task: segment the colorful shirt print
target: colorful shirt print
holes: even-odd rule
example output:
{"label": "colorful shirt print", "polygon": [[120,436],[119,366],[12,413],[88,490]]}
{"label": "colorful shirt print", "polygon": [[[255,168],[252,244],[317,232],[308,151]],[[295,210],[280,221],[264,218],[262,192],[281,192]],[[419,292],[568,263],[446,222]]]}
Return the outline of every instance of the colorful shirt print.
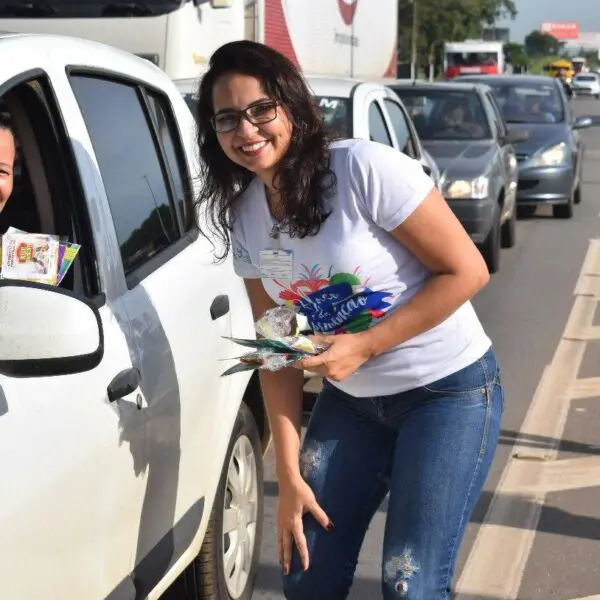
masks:
{"label": "colorful shirt print", "polygon": [[393,295],[384,291],[375,291],[368,287],[368,280],[363,282],[360,277],[358,268],[352,273],[334,273],[332,266],[325,276],[321,265],[303,266],[299,278],[288,286],[279,281],[274,281],[282,289],[278,297],[287,305],[293,307],[307,318],[313,331],[320,333],[356,333],[368,329],[375,320],[383,316],[392,303],[385,300]]}

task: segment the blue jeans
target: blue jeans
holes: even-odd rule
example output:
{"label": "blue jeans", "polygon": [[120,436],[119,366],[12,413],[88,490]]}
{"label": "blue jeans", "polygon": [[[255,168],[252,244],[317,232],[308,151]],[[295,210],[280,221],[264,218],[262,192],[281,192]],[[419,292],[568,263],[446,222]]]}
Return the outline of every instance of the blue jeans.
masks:
{"label": "blue jeans", "polygon": [[498,441],[504,398],[499,370],[493,351],[489,350],[482,358],[466,368],[424,387],[385,397],[355,398],[326,383],[313,410],[300,457],[302,475],[312,488],[318,501],[334,523],[334,529],[328,533],[309,515],[304,516],[304,525],[310,559],[309,570],[302,572],[297,551],[293,555],[290,574],[284,577],[285,597],[289,600],[343,600],[348,596],[362,543],[370,522],[389,491],[389,499],[383,544],[382,589],[384,600],[449,600],[456,556],[465,530],[490,468]]}

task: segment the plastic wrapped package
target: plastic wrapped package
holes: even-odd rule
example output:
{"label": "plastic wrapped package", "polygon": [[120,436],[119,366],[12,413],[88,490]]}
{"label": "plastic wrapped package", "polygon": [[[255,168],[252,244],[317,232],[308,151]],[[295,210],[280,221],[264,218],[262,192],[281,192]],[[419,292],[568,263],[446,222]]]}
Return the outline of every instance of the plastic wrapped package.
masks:
{"label": "plastic wrapped package", "polygon": [[307,337],[299,334],[296,313],[288,307],[276,307],[267,311],[255,322],[255,330],[259,337],[255,340],[235,338],[227,338],[240,345],[252,348],[253,351],[236,358],[239,362],[224,372],[222,376],[248,370],[261,369],[276,371],[289,366],[305,357],[318,354],[326,350],[326,346],[317,344]]}

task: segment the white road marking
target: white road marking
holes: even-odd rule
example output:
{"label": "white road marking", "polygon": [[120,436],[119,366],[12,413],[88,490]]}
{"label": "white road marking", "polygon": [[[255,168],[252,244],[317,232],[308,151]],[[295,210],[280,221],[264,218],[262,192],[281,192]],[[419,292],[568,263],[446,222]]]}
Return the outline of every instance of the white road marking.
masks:
{"label": "white road marking", "polygon": [[[479,530],[463,571],[456,585],[456,600],[478,597],[492,597],[498,600],[516,600],[535,536],[546,494],[553,491],[600,485],[600,457],[556,461],[558,447],[567,421],[571,399],[600,396],[600,378],[577,379],[577,375],[589,340],[600,339],[600,327],[592,325],[600,294],[600,240],[591,240],[575,290],[575,300],[563,334],[550,364],[546,367],[526,416],[512,455],[506,465],[483,523]],[[527,440],[532,439],[546,439],[546,447],[533,449],[527,447]],[[600,600],[597,596],[582,600]]]}

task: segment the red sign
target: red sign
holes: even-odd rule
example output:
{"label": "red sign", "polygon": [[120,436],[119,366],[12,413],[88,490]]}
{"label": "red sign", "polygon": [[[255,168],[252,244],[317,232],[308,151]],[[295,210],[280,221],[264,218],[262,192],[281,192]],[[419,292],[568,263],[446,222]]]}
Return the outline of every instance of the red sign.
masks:
{"label": "red sign", "polygon": [[338,4],[341,14],[343,20],[345,24],[349,26],[352,24],[355,14],[358,2],[358,0],[338,0]]}
{"label": "red sign", "polygon": [[552,36],[559,40],[573,40],[579,38],[579,24],[576,22],[542,22],[540,28],[541,32]]}

